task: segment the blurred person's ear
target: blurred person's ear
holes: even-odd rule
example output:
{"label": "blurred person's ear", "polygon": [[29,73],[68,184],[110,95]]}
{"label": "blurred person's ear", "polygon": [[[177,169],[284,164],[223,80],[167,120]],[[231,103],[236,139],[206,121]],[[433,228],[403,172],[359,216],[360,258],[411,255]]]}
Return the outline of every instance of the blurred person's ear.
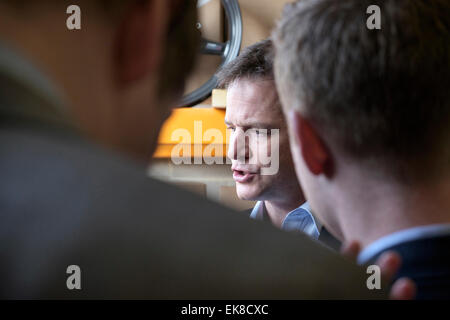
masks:
{"label": "blurred person's ear", "polygon": [[141,1],[135,3],[129,7],[121,22],[115,43],[115,66],[117,78],[120,85],[127,85],[133,82],[141,80],[150,74],[159,72],[165,45],[165,36],[167,32],[168,19],[169,12],[166,0],[151,0],[143,2]]}
{"label": "blurred person's ear", "polygon": [[299,145],[303,159],[308,169],[312,174],[317,175],[323,174],[329,177],[332,173],[332,159],[331,154],[323,141],[317,131],[307,119],[294,110],[291,111],[292,122],[292,131],[297,144]]}

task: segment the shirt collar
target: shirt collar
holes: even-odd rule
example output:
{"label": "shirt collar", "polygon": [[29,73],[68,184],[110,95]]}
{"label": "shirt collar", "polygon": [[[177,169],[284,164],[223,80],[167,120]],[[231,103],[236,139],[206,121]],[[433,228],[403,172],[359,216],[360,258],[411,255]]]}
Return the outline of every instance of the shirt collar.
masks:
{"label": "shirt collar", "polygon": [[[289,231],[301,231],[307,234],[316,239],[319,237],[320,231],[322,226],[318,222],[318,218],[316,220],[307,201],[305,203],[288,213],[282,223],[281,229]],[[250,214],[250,218],[259,220],[268,221],[269,219],[266,208],[263,201],[258,201]]]}
{"label": "shirt collar", "polygon": [[384,251],[394,246],[407,242],[446,235],[450,235],[450,224],[435,224],[433,225],[421,226],[398,231],[383,237],[373,242],[364,249],[360,253],[357,260],[359,264],[363,264],[368,262],[374,258],[379,254]]}
{"label": "shirt collar", "polygon": [[311,216],[315,224],[316,225],[319,232],[322,230],[323,226],[319,219],[316,218],[310,206],[309,202],[305,202],[304,204],[300,206],[300,208],[306,210]]}
{"label": "shirt collar", "polygon": [[250,215],[250,218],[257,220],[264,220],[264,214],[266,210],[265,209],[264,202],[262,201],[258,201],[255,205]]}

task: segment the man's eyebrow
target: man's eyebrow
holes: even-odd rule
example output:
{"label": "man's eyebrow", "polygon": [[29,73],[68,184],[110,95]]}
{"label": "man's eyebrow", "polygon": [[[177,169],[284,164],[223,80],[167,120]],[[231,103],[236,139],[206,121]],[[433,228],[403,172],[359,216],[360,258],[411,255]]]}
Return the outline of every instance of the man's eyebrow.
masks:
{"label": "man's eyebrow", "polygon": [[248,122],[250,123],[245,123],[245,127],[251,128],[268,129],[273,129],[277,126],[276,125],[268,123],[258,122]]}
{"label": "man's eyebrow", "polygon": [[[273,124],[261,122],[238,122],[236,126],[238,127],[245,128],[265,129],[281,129],[279,128],[278,128]],[[225,124],[229,126],[235,126],[232,123],[226,120],[225,119]]]}

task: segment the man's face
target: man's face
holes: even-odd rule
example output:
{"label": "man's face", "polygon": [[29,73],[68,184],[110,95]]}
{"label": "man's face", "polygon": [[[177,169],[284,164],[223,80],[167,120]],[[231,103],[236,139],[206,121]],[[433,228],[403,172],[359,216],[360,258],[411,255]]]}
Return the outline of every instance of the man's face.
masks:
{"label": "man's face", "polygon": [[[290,152],[287,130],[279,103],[274,81],[261,79],[245,79],[236,81],[229,86],[227,96],[227,107],[225,121],[231,133],[229,144],[228,156],[232,161],[233,178],[236,182],[236,189],[238,197],[245,200],[281,200],[294,193],[298,195],[301,191],[296,178]],[[274,130],[271,137],[271,129],[280,130],[278,135]],[[270,172],[269,167],[279,169],[274,172]],[[274,166],[275,161],[279,162]]]}

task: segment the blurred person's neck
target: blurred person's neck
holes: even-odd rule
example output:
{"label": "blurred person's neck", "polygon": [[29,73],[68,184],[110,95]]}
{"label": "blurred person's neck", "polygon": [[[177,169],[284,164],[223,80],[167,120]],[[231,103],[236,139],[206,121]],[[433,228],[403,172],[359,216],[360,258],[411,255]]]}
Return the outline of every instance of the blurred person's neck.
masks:
{"label": "blurred person's neck", "polygon": [[412,184],[403,183],[381,176],[377,176],[373,171],[356,169],[351,164],[340,168],[339,181],[334,183],[332,192],[333,198],[327,201],[333,201],[333,214],[337,215],[340,232],[346,241],[358,240],[364,248],[374,241],[393,232],[426,225],[450,223],[450,178],[448,174],[432,181],[411,183]]}
{"label": "blurred person's neck", "polygon": [[273,225],[279,228],[281,228],[283,222],[288,214],[303,204],[305,201],[304,197],[300,194],[296,195],[293,195],[284,199],[270,200],[265,200],[264,203],[267,213]]}

